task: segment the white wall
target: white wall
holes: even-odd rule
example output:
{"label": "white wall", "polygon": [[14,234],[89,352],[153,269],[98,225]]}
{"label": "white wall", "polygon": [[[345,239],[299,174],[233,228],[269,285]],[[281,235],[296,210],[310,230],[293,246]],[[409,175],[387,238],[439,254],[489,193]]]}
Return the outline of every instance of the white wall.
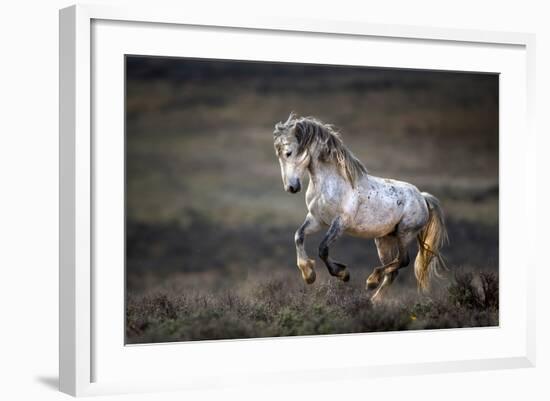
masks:
{"label": "white wall", "polygon": [[[58,136],[58,30],[57,11],[72,2],[57,0],[27,0],[16,2],[2,1],[0,25],[0,133],[2,140],[0,147],[0,323],[0,392],[3,399],[55,399],[66,397],[55,391],[57,376],[57,306]],[[544,1],[517,1],[510,4],[495,0],[415,1],[353,1],[341,0],[328,2],[280,0],[268,2],[221,1],[217,4],[209,1],[157,1],[158,8],[170,3],[189,8],[191,14],[196,7],[208,9],[215,13],[241,13],[253,10],[262,14],[291,15],[385,23],[531,32],[537,33],[537,97],[539,148],[538,165],[541,184],[545,179],[549,164],[545,159],[550,148],[548,114],[549,107],[550,27]],[[379,379],[360,382],[343,382],[265,389],[260,396],[264,399],[361,399],[384,397],[430,400],[455,400],[490,398],[549,399],[550,355],[548,341],[550,334],[549,314],[545,309],[550,303],[547,287],[550,283],[550,258],[545,254],[548,216],[541,216],[538,233],[518,233],[518,246],[527,241],[539,241],[541,261],[537,275],[537,306],[538,367],[533,369]],[[256,389],[252,392],[229,390],[223,394],[224,399],[257,399]],[[182,394],[130,396],[127,399],[182,399]],[[538,200],[540,211],[547,203],[548,187],[538,188]],[[218,399],[223,395],[217,391],[204,394],[206,399]],[[134,3],[138,1],[95,1],[115,4]]]}

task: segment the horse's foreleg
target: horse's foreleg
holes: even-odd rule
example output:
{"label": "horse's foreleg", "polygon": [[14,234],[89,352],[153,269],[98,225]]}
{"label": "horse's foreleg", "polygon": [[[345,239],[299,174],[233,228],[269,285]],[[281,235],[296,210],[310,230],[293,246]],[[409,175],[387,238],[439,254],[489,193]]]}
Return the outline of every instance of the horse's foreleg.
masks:
{"label": "horse's foreleg", "polygon": [[297,265],[301,272],[302,277],[307,284],[312,284],[315,280],[316,276],[314,268],[315,264],[314,260],[309,258],[305,249],[305,236],[317,232],[322,227],[312,215],[308,214],[304,222],[296,232],[295,235],[295,239],[297,258]]}
{"label": "horse's foreleg", "polygon": [[341,217],[337,217],[332,222],[319,247],[319,256],[324,262],[328,269],[329,273],[345,282],[349,281],[350,277],[349,273],[346,269],[346,265],[332,260],[329,256],[329,246],[335,242],[341,235],[344,231],[344,228]]}

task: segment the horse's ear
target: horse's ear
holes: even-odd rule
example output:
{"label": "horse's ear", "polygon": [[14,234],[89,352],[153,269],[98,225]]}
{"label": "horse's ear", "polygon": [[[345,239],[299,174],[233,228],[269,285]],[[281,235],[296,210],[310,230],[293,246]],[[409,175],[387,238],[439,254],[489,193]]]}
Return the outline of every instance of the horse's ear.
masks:
{"label": "horse's ear", "polygon": [[275,128],[273,134],[274,137],[278,137],[280,135],[284,128],[284,124],[281,122],[279,122],[275,124]]}
{"label": "horse's ear", "polygon": [[297,118],[297,114],[293,111],[291,111],[287,120],[285,123],[285,125],[287,125],[291,123],[291,122]]}
{"label": "horse's ear", "polygon": [[275,124],[274,137],[277,137],[287,131],[292,124],[292,122],[291,118],[294,114],[292,112],[290,117],[289,115],[289,117],[285,123],[281,121]]}

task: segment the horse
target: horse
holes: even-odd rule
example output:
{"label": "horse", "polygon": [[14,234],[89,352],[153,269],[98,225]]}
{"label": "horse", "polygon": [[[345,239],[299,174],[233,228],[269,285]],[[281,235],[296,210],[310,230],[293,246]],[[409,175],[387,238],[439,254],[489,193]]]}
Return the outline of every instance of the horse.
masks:
{"label": "horse", "polygon": [[372,301],[378,301],[395,279],[400,269],[409,265],[408,245],[416,238],[418,245],[418,251],[414,264],[414,272],[420,292],[428,291],[431,275],[439,276],[447,268],[439,249],[448,241],[443,211],[439,200],[431,194],[419,191],[416,186],[409,183],[370,175],[360,160],[344,145],[341,135],[332,125],[324,123],[313,117],[300,117],[292,112],[287,120],[276,124],[273,134],[275,152],[279,162],[284,189],[293,194],[300,192],[305,172],[309,177],[309,184],[305,196],[307,214],[303,223],[295,233],[297,265],[306,284],[311,284],[316,280],[315,261],[308,256],[305,249],[305,237],[324,228],[328,228],[319,246],[319,257],[327,267],[329,274],[345,282],[349,281],[350,275],[346,265],[330,258],[329,249],[343,234],[368,239],[374,239],[381,265],[374,268],[366,281],[366,289]]}

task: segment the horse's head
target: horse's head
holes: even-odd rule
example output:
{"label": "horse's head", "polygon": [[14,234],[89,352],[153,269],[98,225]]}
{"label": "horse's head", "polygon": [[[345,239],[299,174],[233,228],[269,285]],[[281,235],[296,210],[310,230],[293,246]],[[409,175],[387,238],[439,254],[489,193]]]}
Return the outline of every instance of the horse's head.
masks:
{"label": "horse's head", "polygon": [[302,178],[309,164],[310,160],[309,153],[300,146],[298,127],[296,123],[296,117],[292,112],[286,122],[280,122],[275,125],[274,136],[274,145],[276,154],[279,160],[281,171],[282,179],[285,191],[292,193],[296,193],[300,191]]}

